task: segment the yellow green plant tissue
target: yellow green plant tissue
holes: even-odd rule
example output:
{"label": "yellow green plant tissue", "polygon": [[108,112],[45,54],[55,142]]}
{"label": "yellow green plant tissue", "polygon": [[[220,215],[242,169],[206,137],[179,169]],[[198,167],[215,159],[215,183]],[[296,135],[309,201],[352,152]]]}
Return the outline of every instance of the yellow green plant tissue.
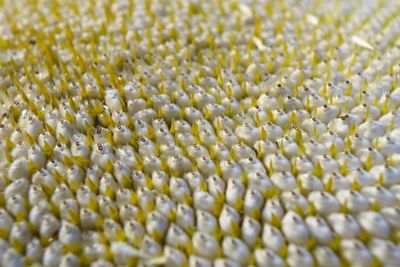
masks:
{"label": "yellow green plant tissue", "polygon": [[11,267],[91,266],[96,267],[128,266],[215,267],[255,266],[270,267],[400,266],[400,2],[395,0],[113,0],[0,0],[0,266]]}

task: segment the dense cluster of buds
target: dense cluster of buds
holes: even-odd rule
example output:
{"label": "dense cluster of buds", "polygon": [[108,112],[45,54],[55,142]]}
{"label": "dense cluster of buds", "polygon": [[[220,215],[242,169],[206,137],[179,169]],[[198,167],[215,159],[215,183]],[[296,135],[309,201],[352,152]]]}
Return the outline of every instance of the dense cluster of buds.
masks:
{"label": "dense cluster of buds", "polygon": [[302,266],[399,266],[400,262],[400,28],[400,2],[395,0],[314,1],[282,0],[97,0],[1,0],[0,9],[0,266],[24,266],[185,266],[196,267],[261,266],[265,267]]}

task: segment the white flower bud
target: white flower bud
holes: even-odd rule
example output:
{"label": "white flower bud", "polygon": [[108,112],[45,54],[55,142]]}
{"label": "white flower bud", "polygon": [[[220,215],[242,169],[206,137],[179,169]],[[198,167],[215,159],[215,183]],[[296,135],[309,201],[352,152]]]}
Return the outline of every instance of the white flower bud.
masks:
{"label": "white flower bud", "polygon": [[319,246],[314,250],[314,256],[316,260],[317,263],[322,266],[333,267],[338,267],[341,265],[340,261],[338,257],[329,247]]}
{"label": "white flower bud", "polygon": [[5,266],[23,266],[23,256],[14,249],[12,248],[8,248],[4,253],[2,258],[1,261],[2,265]]}
{"label": "white flower bud", "polygon": [[41,261],[43,253],[43,248],[39,240],[37,239],[33,239],[27,244],[26,249],[26,258],[27,258],[32,261],[37,262]]}
{"label": "white flower bud", "polygon": [[187,265],[187,259],[186,255],[182,252],[178,250],[171,247],[166,246],[164,250],[164,254],[166,258],[166,261],[165,266],[169,267],[178,266],[184,266],[186,263]]}
{"label": "white flower bud", "polygon": [[325,221],[325,220],[319,217],[309,216],[305,220],[308,227],[312,236],[316,239],[317,242],[324,245],[328,245],[329,243],[332,239],[333,235],[328,225]]}
{"label": "white flower bud", "polygon": [[190,255],[189,258],[189,267],[211,267],[212,265],[210,261],[204,258],[193,255]]}
{"label": "white flower bud", "polygon": [[4,191],[4,195],[6,199],[8,199],[15,195],[20,195],[24,197],[27,195],[29,187],[29,182],[27,179],[21,178],[23,179],[18,179],[9,184]]}
{"label": "white flower bud", "polygon": [[282,230],[288,240],[296,244],[303,245],[307,243],[309,239],[310,235],[307,225],[305,224],[303,220],[297,213],[290,211],[286,213],[287,214],[283,217],[282,224]]}
{"label": "white flower bud", "polygon": [[216,258],[218,249],[218,243],[216,239],[207,233],[195,232],[192,237],[192,241],[194,252],[197,255],[208,259],[212,259]]}
{"label": "white flower bud", "polygon": [[229,237],[225,237],[223,241],[222,242],[222,247],[224,255],[237,263],[242,264],[247,264],[250,254],[250,252],[247,246],[244,242],[237,238]]}
{"label": "white flower bud", "polygon": [[255,246],[261,232],[261,227],[260,223],[256,220],[252,218],[248,217],[245,217],[242,224],[241,229],[241,235],[244,240],[249,247],[253,247]]}
{"label": "white flower bud", "polygon": [[347,214],[339,213],[334,213],[328,216],[328,221],[333,230],[341,237],[344,238],[355,238],[359,235],[361,230],[360,226],[353,216]]}
{"label": "white flower bud", "polygon": [[339,203],[344,207],[351,213],[356,213],[367,210],[370,206],[368,200],[365,196],[358,192],[351,190],[340,190],[336,195],[336,197]]}
{"label": "white flower bud", "polygon": [[60,266],[63,267],[79,267],[80,265],[79,258],[75,255],[71,253],[68,253],[61,258],[60,262]]}
{"label": "white flower bud", "polygon": [[190,232],[190,230],[194,229],[195,221],[195,219],[193,209],[186,205],[179,204],[177,208],[176,221],[177,224],[184,229],[189,232]]}
{"label": "white flower bud", "polygon": [[214,261],[214,266],[217,267],[237,267],[241,266],[241,265],[237,263],[233,260],[221,258],[219,258]]}
{"label": "white flower bud", "polygon": [[391,229],[391,228],[388,222],[378,213],[371,211],[367,211],[360,213],[358,216],[358,221],[361,227],[369,233],[378,238],[386,238],[390,235]]}
{"label": "white flower bud", "polygon": [[8,177],[12,180],[16,180],[20,178],[28,178],[29,176],[28,162],[26,159],[22,158],[14,160],[8,168]]}
{"label": "white flower bud", "polygon": [[372,239],[369,243],[369,249],[373,255],[379,259],[383,264],[388,265],[395,265],[399,262],[400,256],[400,251],[398,247],[393,243],[390,241],[379,239]]}
{"label": "white flower bud", "polygon": [[395,204],[396,198],[394,194],[390,191],[383,187],[377,186],[372,186],[370,187],[366,187],[361,190],[361,193],[368,199],[371,204],[376,204],[380,206],[381,207],[387,207],[394,206]]}
{"label": "white flower bud", "polygon": [[304,248],[296,245],[290,244],[288,247],[288,252],[287,261],[290,267],[291,266],[304,266],[304,267],[308,266],[312,266],[314,262],[312,255]]}
{"label": "white flower bud", "polygon": [[52,242],[45,250],[43,256],[43,264],[45,264],[47,266],[59,266],[61,257],[62,257],[63,252],[63,248],[62,244],[58,241],[54,242]]}
{"label": "white flower bud", "polygon": [[344,256],[347,261],[351,262],[355,266],[370,266],[372,260],[372,256],[366,247],[360,241],[353,239],[349,239],[345,240],[341,240],[341,249]]}
{"label": "white flower bud", "polygon": [[285,172],[276,172],[271,175],[270,178],[274,185],[283,191],[290,191],[296,189],[297,184],[296,181],[295,177],[291,173],[287,172],[283,171]]}
{"label": "white flower bud", "polygon": [[272,250],[277,253],[280,253],[282,248],[285,244],[285,239],[279,229],[276,228],[268,224],[264,224],[262,237],[263,243],[265,247]]}

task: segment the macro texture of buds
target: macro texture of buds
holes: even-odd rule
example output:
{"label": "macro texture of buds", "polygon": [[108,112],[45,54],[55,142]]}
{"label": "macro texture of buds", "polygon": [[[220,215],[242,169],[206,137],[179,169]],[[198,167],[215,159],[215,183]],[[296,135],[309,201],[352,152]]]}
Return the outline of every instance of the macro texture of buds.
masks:
{"label": "macro texture of buds", "polygon": [[396,0],[278,0],[0,0],[0,266],[70,266],[110,267],[115,266],[227,267],[246,266],[278,267],[353,266],[400,266],[400,2]]}

